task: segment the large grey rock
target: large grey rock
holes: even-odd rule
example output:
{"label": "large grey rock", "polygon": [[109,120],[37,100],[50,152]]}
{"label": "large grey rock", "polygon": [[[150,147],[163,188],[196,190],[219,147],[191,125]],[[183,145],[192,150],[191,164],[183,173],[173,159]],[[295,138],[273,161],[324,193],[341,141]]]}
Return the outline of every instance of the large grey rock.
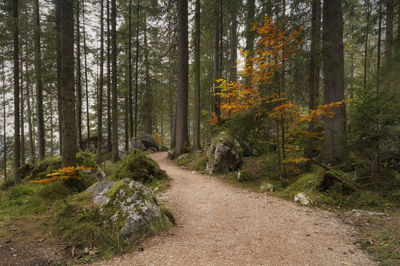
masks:
{"label": "large grey rock", "polygon": [[137,239],[160,231],[169,227],[171,223],[158,204],[152,192],[145,186],[139,182],[127,179],[124,179],[117,182],[106,181],[98,182],[87,189],[88,192],[92,192],[92,201],[100,207],[100,213],[104,216],[105,222],[109,224],[118,231],[122,239]]}
{"label": "large grey rock", "polygon": [[146,148],[140,140],[137,140],[134,136],[131,141],[131,148],[134,149],[145,150]]}
{"label": "large grey rock", "polygon": [[242,162],[242,151],[238,142],[227,137],[222,135],[216,139],[216,142],[209,147],[207,154],[207,163],[206,167],[209,173],[225,173],[235,171],[239,168]]}
{"label": "large grey rock", "polygon": [[159,149],[158,144],[154,138],[151,134],[144,134],[140,139],[141,143],[145,146],[146,149],[153,150],[157,150]]}

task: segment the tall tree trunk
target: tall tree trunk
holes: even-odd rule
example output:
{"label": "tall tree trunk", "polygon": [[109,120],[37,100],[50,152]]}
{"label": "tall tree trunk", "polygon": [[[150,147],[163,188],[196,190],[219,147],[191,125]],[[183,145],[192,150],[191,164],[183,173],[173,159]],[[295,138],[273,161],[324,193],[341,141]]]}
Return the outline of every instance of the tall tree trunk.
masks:
{"label": "tall tree trunk", "polygon": [[103,113],[103,98],[104,76],[104,20],[104,0],[101,0],[100,3],[100,38],[100,75],[99,80],[100,78],[99,85],[97,111],[98,120],[97,121],[97,154],[99,157],[102,153],[103,136],[102,131],[103,133],[102,129],[103,123],[102,125]]}
{"label": "tall tree trunk", "polygon": [[4,67],[4,63],[3,61],[2,68],[2,81],[3,87],[2,89],[3,93],[2,97],[3,95],[3,156],[4,176],[6,180],[7,178],[7,133],[7,127],[6,108],[6,101],[5,82],[5,76]]}
{"label": "tall tree trunk", "polygon": [[129,90],[128,95],[128,99],[129,125],[129,136],[131,139],[134,135],[134,131],[133,110],[133,97],[132,76],[132,0],[129,0],[129,7],[128,24],[129,22],[128,29],[129,33],[128,40],[128,88]]}
{"label": "tall tree trunk", "polygon": [[85,17],[85,4],[84,0],[82,0],[82,4],[83,28],[84,48],[84,54],[85,74],[85,90],[86,110],[86,117],[87,137],[87,144],[90,145],[90,125],[89,98],[88,79],[87,57],[87,53],[86,36]]}
{"label": "tall tree trunk", "polygon": [[370,18],[371,13],[370,2],[369,0],[365,0],[365,3],[367,7],[367,19],[365,39],[364,48],[364,71],[363,84],[363,88],[366,89],[367,85],[367,77],[368,53],[368,48],[369,36]]}
{"label": "tall tree trunk", "polygon": [[54,127],[53,118],[53,104],[51,95],[50,95],[49,99],[49,103],[50,121],[50,156],[53,157],[54,157],[54,130],[53,125]]}
{"label": "tall tree trunk", "polygon": [[74,70],[74,53],[73,49],[74,45],[74,30],[73,7],[73,0],[62,0],[61,11],[61,68],[61,102],[63,115],[62,126],[63,137],[62,140],[63,147],[62,148],[62,166],[64,167],[76,165],[76,134],[74,110],[75,110],[74,91],[74,82],[73,78]]}
{"label": "tall tree trunk", "polygon": [[392,55],[393,32],[393,22],[394,4],[393,0],[386,0],[386,31],[385,52],[385,65],[389,65]]}
{"label": "tall tree trunk", "polygon": [[237,50],[238,44],[237,29],[238,25],[237,18],[237,9],[236,2],[233,2],[232,6],[230,10],[231,21],[230,34],[230,73],[229,77],[230,81],[236,82],[237,80]]}
{"label": "tall tree trunk", "polygon": [[194,111],[194,121],[193,142],[193,150],[197,150],[200,149],[200,36],[201,32],[200,17],[201,13],[200,8],[200,0],[196,0],[195,5],[195,38],[194,42],[195,56],[195,79],[194,106],[195,104]]}
{"label": "tall tree trunk", "polygon": [[[318,98],[319,84],[320,64],[321,40],[320,36],[321,32],[321,0],[312,0],[312,18],[311,41],[311,54],[310,65],[309,88],[309,110],[311,111],[315,109],[318,104],[319,100]],[[314,140],[312,136],[310,136],[307,141],[307,145],[306,156],[309,160],[306,165],[309,170],[311,166],[311,160],[313,156]],[[315,126],[314,127],[315,121],[311,119],[308,130],[310,132],[314,132]]]}
{"label": "tall tree trunk", "polygon": [[115,164],[119,159],[118,132],[118,97],[117,92],[118,94],[117,87],[117,58],[116,25],[116,0],[111,0],[111,23],[112,31],[111,29],[112,49],[112,160]]}
{"label": "tall tree trunk", "polygon": [[26,100],[28,125],[29,145],[30,157],[30,161],[32,164],[35,163],[36,159],[34,146],[35,146],[33,135],[32,115],[31,104],[31,91],[28,62],[28,47],[26,47],[25,60],[25,64],[26,84]]}
{"label": "tall tree trunk", "polygon": [[108,152],[110,153],[112,149],[112,129],[111,124],[112,120],[111,115],[111,43],[110,16],[110,0],[107,0],[107,142]]}
{"label": "tall tree trunk", "polygon": [[382,24],[382,1],[384,0],[379,0],[379,5],[378,32],[378,42],[377,47],[378,45],[377,58],[377,72],[376,76],[377,81],[376,86],[376,143],[375,147],[376,151],[375,150],[376,162],[376,167],[377,173],[380,173],[380,158],[379,154],[380,148],[380,138],[379,134],[380,128],[380,107],[379,103],[380,91],[380,84],[381,76],[380,78],[381,72],[380,70],[381,66],[381,46]]}
{"label": "tall tree trunk", "polygon": [[176,154],[178,155],[182,154],[187,151],[185,149],[188,142],[188,0],[178,0],[177,4],[178,16],[178,82],[177,105],[177,110],[176,115],[177,119],[176,124]]}
{"label": "tall tree trunk", "polygon": [[220,47],[220,39],[221,35],[220,30],[221,30],[220,19],[220,6],[221,8],[219,1],[215,1],[214,4],[215,31],[214,40],[214,61],[213,74],[214,88],[213,107],[213,111],[215,114],[219,122],[221,116],[220,105],[220,97],[215,93],[219,93],[220,89],[216,87],[220,84],[218,84],[217,80],[221,78],[220,74],[221,70],[221,65],[220,58],[221,60],[220,52],[221,54]]}
{"label": "tall tree trunk", "polygon": [[19,24],[18,26],[19,20],[18,16],[19,12],[19,0],[14,0],[13,3],[13,17],[14,23],[13,42],[14,46],[13,57],[14,63],[13,67],[14,77],[14,165],[15,179],[16,183],[21,183],[21,178],[19,169],[21,164],[20,157],[20,102],[19,95],[20,95],[19,80]]}
{"label": "tall tree trunk", "polygon": [[153,121],[153,108],[152,106],[153,102],[153,98],[151,86],[150,81],[150,74],[149,69],[150,65],[149,60],[149,50],[147,36],[147,18],[145,15],[144,20],[144,50],[145,78],[146,87],[145,96],[145,132],[148,134],[152,134]]}
{"label": "tall tree trunk", "polygon": [[140,0],[137,0],[137,13],[136,32],[136,48],[135,67],[135,104],[134,123],[134,137],[137,138],[138,124],[138,88],[139,60],[139,31],[140,11]]}
{"label": "tall tree trunk", "polygon": [[23,67],[24,63],[23,52],[23,46],[21,43],[21,57],[20,61],[21,63],[21,67],[20,74],[21,78],[20,82],[21,86],[20,91],[21,113],[21,118],[20,116],[21,122],[20,121],[21,130],[21,163],[23,166],[26,162],[25,151],[25,139],[24,120],[25,122],[24,115],[24,74]]}
{"label": "tall tree trunk", "polygon": [[76,109],[77,137],[77,142],[79,147],[81,147],[82,143],[82,93],[81,60],[81,44],[80,37],[81,39],[80,28],[80,0],[76,0],[76,56],[77,60],[76,81],[76,86],[77,88],[76,93],[77,105]]}
{"label": "tall tree trunk", "polygon": [[[256,34],[256,32],[252,30],[253,25],[251,24],[255,22],[255,0],[248,0],[246,4],[246,19],[245,23],[246,23],[245,27],[246,27],[245,31],[245,35],[246,43],[245,49],[248,53],[248,55],[245,63],[246,67],[252,67],[251,62],[248,58],[253,56],[254,52],[254,45]],[[248,77],[246,77],[246,83],[249,83],[250,81]]]}
{"label": "tall tree trunk", "polygon": [[[61,0],[56,0],[56,19],[55,23],[56,31],[56,38],[57,68],[57,102],[58,114],[59,136],[59,148],[60,156],[62,153],[62,116],[61,95],[61,27],[60,23],[61,15]],[[30,134],[32,133],[30,129]]]}
{"label": "tall tree trunk", "polygon": [[127,91],[125,97],[125,103],[124,126],[124,144],[125,152],[128,152],[129,150],[129,105],[129,91]]}
{"label": "tall tree trunk", "polygon": [[39,160],[45,159],[45,139],[44,126],[43,103],[43,92],[41,59],[40,23],[39,4],[39,0],[35,0],[34,5],[35,11],[34,9],[35,29],[34,33],[35,45],[35,63],[36,85],[36,95],[37,113],[38,135]]}
{"label": "tall tree trunk", "polygon": [[[341,6],[341,0],[324,0],[323,9],[323,61],[324,83],[324,103],[327,104],[344,100],[344,66],[343,43],[343,22]],[[346,114],[345,103],[333,109],[335,116],[332,118],[324,118],[324,129],[325,127],[323,152],[324,156],[324,161],[334,164],[344,161],[346,156]]]}

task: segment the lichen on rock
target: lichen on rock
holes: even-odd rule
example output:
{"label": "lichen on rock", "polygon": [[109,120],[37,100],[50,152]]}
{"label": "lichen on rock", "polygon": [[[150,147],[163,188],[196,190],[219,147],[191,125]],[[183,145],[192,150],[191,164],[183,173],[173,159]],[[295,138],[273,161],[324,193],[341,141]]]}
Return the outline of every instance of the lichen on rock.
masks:
{"label": "lichen on rock", "polygon": [[104,216],[104,220],[109,222],[111,226],[117,230],[121,238],[129,240],[134,239],[138,239],[158,232],[171,226],[171,222],[160,208],[155,197],[149,189],[141,183],[130,179],[123,179],[117,182],[106,181],[98,182],[86,190],[92,193],[92,201],[100,207],[100,213]]}

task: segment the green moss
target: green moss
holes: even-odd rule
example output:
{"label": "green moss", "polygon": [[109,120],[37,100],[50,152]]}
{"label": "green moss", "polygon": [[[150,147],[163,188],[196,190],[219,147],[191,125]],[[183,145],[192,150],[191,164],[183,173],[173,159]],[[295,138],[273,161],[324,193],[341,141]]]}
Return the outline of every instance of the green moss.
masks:
{"label": "green moss", "polygon": [[138,150],[134,150],[127,155],[124,159],[113,166],[112,173],[112,178],[115,180],[119,180],[125,178],[143,182],[144,183],[150,183],[155,180],[166,178],[167,176],[165,172],[159,168],[158,164],[153,160],[147,157],[145,153]]}
{"label": "green moss", "polygon": [[156,234],[164,230],[169,228],[173,225],[166,215],[163,215],[161,218],[151,223],[150,222],[149,229],[147,235],[151,235]]}
{"label": "green moss", "polygon": [[33,166],[33,168],[31,172],[31,175],[27,178],[34,179],[41,179],[46,178],[46,175],[49,174],[58,169],[61,168],[61,157],[54,157],[50,158],[46,158],[37,164]]}
{"label": "green moss", "polygon": [[115,197],[117,192],[119,192],[122,187],[123,187],[125,183],[124,180],[121,180],[119,181],[115,184],[113,186],[110,190],[107,191],[107,195],[109,198],[113,198]]}

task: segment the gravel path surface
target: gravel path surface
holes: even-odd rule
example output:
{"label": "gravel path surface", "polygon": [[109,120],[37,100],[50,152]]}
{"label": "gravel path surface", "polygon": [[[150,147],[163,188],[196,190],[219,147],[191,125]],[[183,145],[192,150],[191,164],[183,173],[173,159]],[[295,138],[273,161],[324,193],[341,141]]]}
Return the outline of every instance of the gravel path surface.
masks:
{"label": "gravel path surface", "polygon": [[229,184],[215,177],[201,174],[182,169],[173,162],[167,159],[167,153],[156,153],[151,155],[167,173],[171,178],[171,187],[162,195],[160,200],[167,200],[167,205],[175,216],[177,225],[167,231],[146,240],[143,244],[144,250],[117,257],[110,260],[96,263],[96,265],[374,265],[363,252],[359,251],[353,243],[355,233],[352,228],[344,224],[333,214],[325,211],[299,206],[293,203],[263,194],[247,191]]}

